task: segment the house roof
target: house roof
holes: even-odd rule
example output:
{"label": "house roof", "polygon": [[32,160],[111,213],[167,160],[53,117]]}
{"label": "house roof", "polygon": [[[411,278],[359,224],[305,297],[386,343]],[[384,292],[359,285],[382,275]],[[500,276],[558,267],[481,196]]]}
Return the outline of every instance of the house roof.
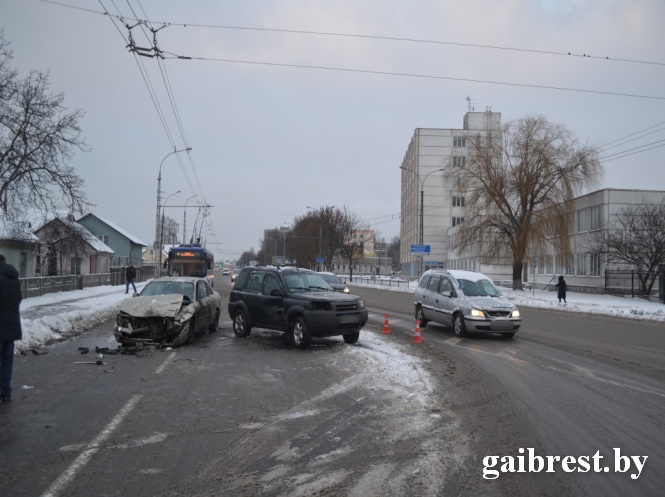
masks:
{"label": "house roof", "polygon": [[139,239],[123,229],[114,223],[106,219],[91,213],[79,218],[79,221],[88,216],[93,216],[109,226],[109,227],[113,229],[127,238],[134,244],[146,247],[150,246]]}
{"label": "house roof", "polygon": [[39,238],[33,234],[29,222],[11,222],[0,216],[0,240],[10,240],[28,242],[37,243],[39,242]]}
{"label": "house roof", "polygon": [[104,243],[91,232],[82,225],[72,219],[64,218],[59,216],[55,216],[34,231],[38,231],[50,223],[56,220],[68,226],[82,237],[96,252],[114,254],[114,250]]}

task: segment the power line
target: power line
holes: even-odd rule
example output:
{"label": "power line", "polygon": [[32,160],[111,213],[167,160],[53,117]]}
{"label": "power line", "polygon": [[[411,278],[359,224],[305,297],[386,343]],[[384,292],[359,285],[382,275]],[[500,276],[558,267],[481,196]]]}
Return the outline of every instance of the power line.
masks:
{"label": "power line", "polygon": [[[444,45],[525,53],[593,59],[638,64],[665,66],[664,62],[649,61],[605,56],[596,56],[585,53],[576,53],[569,51],[561,51],[543,50],[515,47],[510,47],[487,44],[479,44],[450,41],[388,36],[346,33],[305,30],[301,30],[257,27],[188,23],[164,22],[160,24],[167,24],[181,27],[251,31],[307,35],[379,40],[423,44]],[[45,3],[82,10],[93,13],[100,14],[104,13],[69,5],[64,3],[50,0],[39,0]],[[131,19],[137,21],[139,19]]]}

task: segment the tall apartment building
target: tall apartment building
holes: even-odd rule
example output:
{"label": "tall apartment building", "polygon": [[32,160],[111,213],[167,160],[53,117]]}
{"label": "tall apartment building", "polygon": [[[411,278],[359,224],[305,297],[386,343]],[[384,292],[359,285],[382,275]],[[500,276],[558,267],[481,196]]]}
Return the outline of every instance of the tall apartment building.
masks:
{"label": "tall apartment building", "polygon": [[[501,129],[501,114],[488,110],[484,112],[467,112],[463,120],[463,129],[446,129],[416,128],[401,165],[401,192],[400,265],[403,276],[419,276],[423,270],[437,267],[446,268],[448,260],[448,229],[462,222],[464,218],[464,198],[455,175],[455,167],[465,163],[467,154],[466,139],[470,136],[486,136],[491,129],[495,134]],[[411,253],[412,245],[429,246],[429,253]],[[473,267],[473,260],[469,260],[469,264]]]}

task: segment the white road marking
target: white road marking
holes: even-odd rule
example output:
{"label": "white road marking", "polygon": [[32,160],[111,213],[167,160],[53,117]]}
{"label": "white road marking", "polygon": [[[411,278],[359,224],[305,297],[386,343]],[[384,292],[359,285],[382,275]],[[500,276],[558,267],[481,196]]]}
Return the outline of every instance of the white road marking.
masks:
{"label": "white road marking", "polygon": [[90,460],[94,454],[96,454],[100,447],[138,403],[142,397],[141,395],[134,395],[114,417],[111,421],[100,433],[83,451],[57,479],[41,497],[55,497],[59,495],[71,481],[75,478],[77,474]]}

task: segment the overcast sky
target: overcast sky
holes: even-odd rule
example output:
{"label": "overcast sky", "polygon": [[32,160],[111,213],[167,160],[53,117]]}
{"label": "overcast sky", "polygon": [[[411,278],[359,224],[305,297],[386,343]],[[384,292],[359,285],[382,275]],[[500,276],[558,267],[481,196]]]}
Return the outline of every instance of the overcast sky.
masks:
{"label": "overcast sky", "polygon": [[[621,152],[625,157],[606,161],[602,187],[665,190],[665,2],[661,0],[465,0],[246,0],[240,1],[110,0],[0,0],[0,26],[15,55],[12,64],[24,77],[30,69],[50,72],[51,91],[65,94],[65,106],[86,111],[80,124],[90,152],[77,154],[73,162],[87,186],[94,213],[116,223],[148,244],[155,238],[157,179],[161,161],[163,197],[180,190],[166,205],[212,204],[210,223],[202,235],[218,259],[234,259],[249,248],[259,249],[264,230],[291,223],[309,207],[347,206],[388,239],[399,234],[400,166],[415,128],[461,128],[469,97],[475,110],[501,112],[503,121],[540,114],[571,129],[580,142],[602,145],[607,159]],[[157,43],[167,59],[140,57],[127,51],[128,32],[120,17],[131,26],[136,18],[149,20],[153,29],[171,23],[156,33]],[[152,47],[152,34],[137,27],[131,31],[137,47]],[[182,226],[184,207],[169,207],[165,212]],[[188,238],[198,211],[187,208]],[[167,156],[174,148],[193,151]]]}

